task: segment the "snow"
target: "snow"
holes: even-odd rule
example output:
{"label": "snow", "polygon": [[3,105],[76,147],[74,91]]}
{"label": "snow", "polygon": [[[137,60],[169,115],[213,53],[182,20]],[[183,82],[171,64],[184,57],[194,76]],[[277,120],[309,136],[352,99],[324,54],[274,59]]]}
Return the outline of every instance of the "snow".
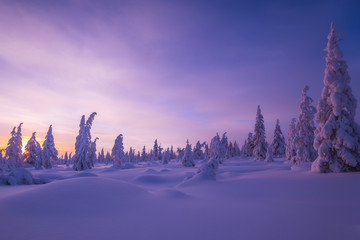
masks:
{"label": "snow", "polygon": [[[49,179],[49,183],[36,185],[0,186],[0,239],[7,239],[159,239],[320,239],[360,239],[360,192],[356,191],[360,177],[360,173],[333,173],[323,174],[311,172],[309,163],[293,166],[283,159],[274,159],[274,162],[254,161],[254,158],[231,158],[224,161],[216,170],[216,180],[200,176],[198,168],[188,168],[173,160],[164,166],[160,161],[138,163],[127,169],[115,168],[111,165],[95,164],[94,168],[79,172],[73,171],[71,166],[61,165],[55,166],[51,169],[37,170],[33,168],[25,168],[37,179]],[[196,166],[206,166],[207,161],[196,161]]]}

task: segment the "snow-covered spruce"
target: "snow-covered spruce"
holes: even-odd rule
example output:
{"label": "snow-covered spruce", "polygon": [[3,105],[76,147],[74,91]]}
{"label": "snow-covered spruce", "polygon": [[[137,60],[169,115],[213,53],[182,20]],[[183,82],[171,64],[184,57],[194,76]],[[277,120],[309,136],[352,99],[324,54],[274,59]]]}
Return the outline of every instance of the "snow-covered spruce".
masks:
{"label": "snow-covered spruce", "polygon": [[194,157],[194,159],[198,160],[203,159],[204,159],[204,154],[202,150],[202,149],[205,144],[206,143],[201,144],[200,141],[197,141],[196,145],[195,146],[193,151]]}
{"label": "snow-covered spruce", "polygon": [[73,169],[76,171],[91,169],[92,167],[90,160],[91,135],[90,132],[92,125],[92,123],[96,115],[96,111],[89,116],[89,117],[87,121],[85,123],[85,116],[83,115],[81,119],[80,124],[79,134],[76,138],[75,149],[74,162]]}
{"label": "snow-covered spruce", "polygon": [[193,154],[191,149],[191,145],[190,145],[188,140],[187,139],[187,144],[186,144],[184,156],[183,155],[182,162],[183,166],[188,167],[194,167],[195,165],[194,159],[193,158]]}
{"label": "snow-covered spruce", "polygon": [[341,39],[339,33],[335,30],[333,22],[328,37],[328,42],[325,51],[327,51],[326,60],[326,64],[324,80],[324,87],[322,91],[321,99],[317,107],[316,122],[318,125],[315,131],[314,147],[318,152],[318,156],[312,165],[312,171],[321,172],[332,172],[355,171],[360,171],[360,127],[354,120],[357,102],[349,85],[350,77],[348,74],[346,61],[342,60],[343,56],[338,44]]}
{"label": "snow-covered spruce", "polygon": [[267,149],[266,158],[265,157],[265,162],[271,162],[275,161],[273,159],[273,150],[271,145],[269,145]]}
{"label": "snow-covered spruce", "polygon": [[254,146],[253,153],[255,158],[257,159],[264,160],[266,156],[267,145],[266,140],[265,133],[264,118],[261,112],[260,105],[258,105],[257,110],[255,126],[254,131],[254,135],[253,142]]}
{"label": "snow-covered spruce", "polygon": [[313,101],[311,97],[307,96],[307,91],[309,90],[309,86],[305,86],[302,92],[302,99],[299,108],[299,112],[300,112],[298,120],[296,124],[294,141],[293,145],[295,146],[296,154],[292,157],[291,162],[294,164],[300,164],[306,162],[313,162],[317,156],[317,153],[313,146],[314,140],[314,132],[315,128],[314,123],[314,114],[316,113],[316,109],[311,105]]}
{"label": "snow-covered spruce", "polygon": [[[27,143],[25,147],[24,158],[24,162],[30,164],[34,166],[37,170],[42,168],[42,150],[40,145],[37,141],[35,135],[36,134],[35,131],[32,135],[32,136]],[[65,158],[67,158],[67,152],[65,155]]]}
{"label": "snow-covered spruce", "polygon": [[123,136],[121,133],[116,139],[114,145],[112,149],[111,155],[111,159],[112,159],[114,165],[119,165],[121,166],[124,162],[125,156],[123,142]]}
{"label": "snow-covered spruce", "polygon": [[45,169],[49,169],[52,168],[52,163],[57,161],[58,159],[58,152],[56,148],[55,149],[54,139],[52,133],[52,125],[50,125],[47,134],[43,143],[42,158],[42,164]]}
{"label": "snow-covered spruce", "polygon": [[94,141],[91,142],[90,146],[90,150],[89,157],[91,166],[94,167],[94,163],[97,162],[96,147],[96,141],[100,138],[96,137],[94,140]]}
{"label": "snow-covered spruce", "polygon": [[23,123],[20,123],[15,132],[16,128],[17,127],[14,127],[11,133],[11,138],[9,139],[5,154],[5,160],[7,168],[11,170],[12,169],[21,167],[23,165],[22,156],[22,139],[21,128]]}
{"label": "snow-covered spruce", "polygon": [[273,155],[275,157],[284,157],[285,153],[285,139],[282,132],[280,127],[279,120],[277,119],[275,128],[274,133],[273,141],[271,145],[272,145]]}
{"label": "snow-covered spruce", "polygon": [[168,164],[170,160],[170,151],[168,147],[167,150],[163,153],[162,158],[162,164]]}
{"label": "snow-covered spruce", "polygon": [[287,138],[286,145],[286,157],[289,161],[290,160],[296,155],[296,148],[294,144],[294,140],[296,133],[296,119],[294,118],[292,118],[290,125],[289,125]]}
{"label": "snow-covered spruce", "polygon": [[225,147],[220,140],[218,133],[213,137],[210,144],[209,155],[210,155],[210,159],[213,158],[217,160],[219,162],[217,163],[222,163],[225,157],[226,151]]}

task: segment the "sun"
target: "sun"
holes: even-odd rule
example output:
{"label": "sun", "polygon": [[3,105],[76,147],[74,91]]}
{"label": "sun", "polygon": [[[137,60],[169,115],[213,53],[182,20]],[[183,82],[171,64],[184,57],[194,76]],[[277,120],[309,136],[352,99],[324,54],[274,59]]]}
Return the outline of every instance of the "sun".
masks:
{"label": "sun", "polygon": [[25,147],[27,143],[30,139],[32,137],[28,136],[23,136],[22,139],[22,153],[23,155],[25,151]]}

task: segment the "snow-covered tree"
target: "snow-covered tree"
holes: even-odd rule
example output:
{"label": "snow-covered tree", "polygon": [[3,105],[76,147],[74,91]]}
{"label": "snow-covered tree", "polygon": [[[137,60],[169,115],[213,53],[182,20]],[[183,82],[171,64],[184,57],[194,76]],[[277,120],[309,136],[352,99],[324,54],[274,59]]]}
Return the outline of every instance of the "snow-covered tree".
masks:
{"label": "snow-covered tree", "polygon": [[209,179],[216,180],[216,173],[218,169],[219,164],[217,160],[218,159],[212,158],[208,160],[209,161],[200,167],[197,172],[197,175],[202,175],[202,177]]}
{"label": "snow-covered tree", "polygon": [[266,158],[265,157],[265,162],[271,162],[275,161],[273,159],[273,152],[272,147],[270,144],[267,149]]}
{"label": "snow-covered tree", "polygon": [[188,140],[187,141],[187,145],[186,143],[185,151],[184,155],[182,159],[182,164],[186,167],[193,167],[195,166],[195,162],[194,162],[192,150]]}
{"label": "snow-covered tree", "polygon": [[52,168],[52,162],[54,162],[58,160],[58,152],[56,148],[55,147],[54,139],[52,133],[52,125],[50,125],[47,134],[43,143],[42,158],[42,164],[45,169],[49,169]]}
{"label": "snow-covered tree", "polygon": [[205,141],[204,144],[205,144],[204,147],[204,160],[209,160],[210,156],[210,153],[208,145]]}
{"label": "snow-covered tree", "polygon": [[147,160],[147,157],[145,145],[142,150],[142,151],[141,155],[140,160],[141,161],[143,162]]}
{"label": "snow-covered tree", "polygon": [[159,160],[159,148],[158,143],[156,138],[154,143],[153,150],[153,156],[155,160]]}
{"label": "snow-covered tree", "polygon": [[246,141],[244,145],[244,151],[245,149],[244,154],[248,157],[250,157],[254,155],[254,146],[255,148],[254,141],[254,137],[253,133],[249,132],[251,133],[248,133],[248,136]]}
{"label": "snow-covered tree", "polygon": [[80,127],[79,134],[76,139],[75,148],[74,162],[73,169],[76,171],[84,170],[93,168],[91,162],[90,158],[91,138],[91,136],[90,132],[92,125],[92,124],[96,115],[96,111],[89,116],[89,117],[85,123],[85,116],[83,115],[80,122]]}
{"label": "snow-covered tree", "polygon": [[109,152],[107,152],[105,158],[105,163],[106,165],[110,163],[112,161],[111,156]]}
{"label": "snow-covered tree", "polygon": [[195,146],[193,151],[194,155],[194,159],[201,160],[199,159],[204,159],[204,154],[202,150],[202,148],[204,144],[205,143],[201,144],[200,141],[197,141],[196,146]]}
{"label": "snow-covered tree", "polygon": [[162,164],[168,164],[168,163],[170,160],[170,151],[168,147],[167,150],[163,153],[162,158]]}
{"label": "snow-covered tree", "polygon": [[254,132],[254,137],[253,141],[254,145],[253,153],[256,158],[262,160],[264,160],[266,156],[267,146],[265,134],[264,118],[261,112],[260,105],[257,108],[257,112],[255,125]]}
{"label": "snow-covered tree", "polygon": [[294,139],[296,135],[296,119],[294,118],[292,118],[290,125],[289,125],[287,138],[286,145],[286,151],[285,151],[287,159],[290,160],[296,155],[296,148],[294,144]]}
{"label": "snow-covered tree", "polygon": [[184,156],[185,152],[185,149],[183,148],[178,147],[177,150],[177,155],[178,153],[177,160],[177,161],[182,160]]}
{"label": "snow-covered tree", "polygon": [[89,157],[91,166],[94,167],[94,163],[98,162],[97,161],[96,148],[96,141],[100,138],[96,137],[94,140],[94,141],[91,142],[90,147]]}
{"label": "snow-covered tree", "polygon": [[27,143],[25,147],[24,158],[24,162],[32,165],[36,168],[34,169],[41,169],[42,163],[42,159],[41,155],[42,151],[40,144],[37,141],[35,135],[36,134],[35,131],[32,135],[32,136]]}
{"label": "snow-covered tree", "polygon": [[276,157],[284,157],[285,153],[285,139],[282,132],[280,126],[278,118],[275,127],[273,141],[271,145],[272,145],[273,155]]}
{"label": "snow-covered tree", "polygon": [[170,159],[172,159],[176,158],[176,154],[174,152],[173,147],[171,144],[170,151]]}
{"label": "snow-covered tree", "polygon": [[69,159],[68,154],[69,153],[65,152],[64,160],[64,164],[67,166],[69,166]]}
{"label": "snow-covered tree", "polygon": [[317,110],[310,104],[314,101],[306,94],[310,87],[305,86],[302,92],[302,98],[301,103],[299,107],[299,111],[300,113],[299,118],[296,124],[295,138],[293,139],[294,143],[296,152],[295,156],[292,157],[291,162],[295,164],[298,164],[306,162],[310,162],[314,161],[317,156],[317,154],[313,146],[314,140],[314,132],[315,128],[314,123],[314,116]]}
{"label": "snow-covered tree", "polygon": [[241,152],[238,144],[237,141],[235,141],[233,146],[234,150],[234,156],[238,156],[237,157],[241,155]]}
{"label": "snow-covered tree", "polygon": [[114,164],[121,165],[124,163],[125,156],[123,142],[123,136],[121,133],[116,139],[114,145],[112,149],[111,158]]}
{"label": "snow-covered tree", "polygon": [[219,135],[217,133],[217,135],[213,137],[210,143],[209,153],[210,157],[211,158],[209,159],[214,158],[219,162],[217,163],[222,163],[225,158],[226,150],[225,146],[223,144],[220,139]]}
{"label": "snow-covered tree", "polygon": [[14,127],[11,133],[11,137],[8,142],[8,145],[6,149],[5,157],[6,163],[9,169],[19,168],[23,165],[22,156],[22,137],[21,128],[23,123],[20,123],[15,132],[16,128],[17,127]]}
{"label": "snow-covered tree", "polygon": [[360,171],[360,127],[354,120],[357,102],[349,85],[350,79],[347,69],[347,64],[345,60],[342,60],[343,56],[342,52],[339,47],[338,43],[341,39],[341,35],[336,31],[332,22],[330,32],[328,36],[328,42],[325,51],[327,51],[326,60],[326,64],[324,80],[324,87],[322,91],[321,99],[317,107],[316,123],[318,124],[315,133],[314,146],[318,153],[318,156],[312,165],[312,171],[325,172]]}

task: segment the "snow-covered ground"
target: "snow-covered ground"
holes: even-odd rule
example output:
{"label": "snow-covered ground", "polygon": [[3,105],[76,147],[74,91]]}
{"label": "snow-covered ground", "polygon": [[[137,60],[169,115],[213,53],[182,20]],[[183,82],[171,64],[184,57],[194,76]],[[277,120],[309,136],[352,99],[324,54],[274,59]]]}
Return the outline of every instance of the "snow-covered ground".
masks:
{"label": "snow-covered ground", "polygon": [[52,239],[167,239],[285,239],[360,239],[360,173],[319,174],[310,172],[310,164],[294,167],[277,158],[273,163],[258,162],[252,159],[234,158],[225,161],[219,168],[216,181],[200,178],[194,178],[184,181],[196,172],[197,168],[186,168],[173,161],[166,165],[154,162],[137,164],[134,168],[120,169],[111,166],[97,165],[95,169],[80,172],[76,172],[69,168],[57,166],[50,170],[30,170],[36,178],[48,178],[51,182],[41,185],[0,186],[0,239]]}

